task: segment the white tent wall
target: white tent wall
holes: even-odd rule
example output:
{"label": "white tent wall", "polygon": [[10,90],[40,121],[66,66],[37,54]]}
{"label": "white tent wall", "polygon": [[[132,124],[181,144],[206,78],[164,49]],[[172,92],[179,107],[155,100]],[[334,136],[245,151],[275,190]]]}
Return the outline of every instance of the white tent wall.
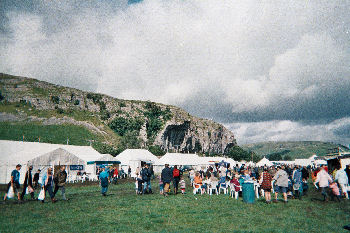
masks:
{"label": "white tent wall", "polygon": [[[26,142],[16,141],[0,140],[0,183],[6,183],[10,181],[10,176],[12,169],[13,171],[18,163],[22,165],[20,172],[20,182],[23,183],[28,164],[34,165],[32,173],[34,174],[38,168],[42,170],[41,175],[45,173],[48,167],[53,165],[83,165],[85,172],[92,174],[96,174],[95,165],[87,165],[87,161],[95,161],[103,155],[89,146],[79,146],[67,145],[53,144],[34,142]],[[69,166],[68,166],[67,171],[69,174]],[[65,158],[68,156],[69,159]]]}
{"label": "white tent wall", "polygon": [[148,150],[142,149],[126,149],[117,156],[116,155],[115,159],[121,162],[121,168],[127,173],[129,167],[130,165],[131,171],[131,175],[132,177],[136,177],[135,173],[137,168],[141,166],[141,161],[144,161],[149,162],[153,164],[157,162],[158,158],[150,152]]}

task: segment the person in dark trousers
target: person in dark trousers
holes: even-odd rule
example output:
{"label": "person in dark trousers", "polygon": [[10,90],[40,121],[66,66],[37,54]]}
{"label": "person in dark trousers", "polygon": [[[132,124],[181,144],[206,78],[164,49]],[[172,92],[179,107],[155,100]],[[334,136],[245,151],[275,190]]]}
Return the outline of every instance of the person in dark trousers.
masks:
{"label": "person in dark trousers", "polygon": [[59,189],[61,189],[62,198],[63,200],[67,200],[66,196],[65,195],[65,187],[67,176],[67,174],[65,170],[65,166],[61,166],[58,172],[57,173],[54,178],[55,182],[54,196],[55,196]]}
{"label": "person in dark trousers", "polygon": [[25,175],[25,179],[23,185],[23,190],[21,196],[21,200],[23,200],[26,193],[28,187],[28,192],[30,193],[32,201],[33,199],[34,201],[34,191],[32,181],[32,176],[31,172],[33,168],[32,166],[29,166],[27,171]]}
{"label": "person in dark trousers", "polygon": [[39,168],[36,173],[35,172],[33,179],[33,183],[32,181],[34,189],[37,189],[38,187],[40,175],[41,170]]}
{"label": "person in dark trousers", "polygon": [[161,177],[162,180],[164,185],[164,191],[163,195],[166,196],[168,196],[170,184],[173,176],[171,169],[169,168],[169,164],[165,164],[165,168],[162,170]]}
{"label": "person in dark trousers", "polygon": [[[145,164],[145,165],[141,171],[141,173],[142,179],[144,183],[143,194],[148,193],[146,192],[151,193],[152,193],[151,184],[151,178],[152,174],[149,168],[148,164]],[[148,187],[148,192],[147,190]]]}
{"label": "person in dark trousers", "polygon": [[106,169],[103,165],[102,170],[102,171],[99,176],[101,188],[101,194],[104,196],[108,195],[106,194],[108,190],[109,180],[109,175],[107,171],[104,169]]}
{"label": "person in dark trousers", "polygon": [[178,168],[177,170],[177,165],[175,165],[173,171],[173,179],[174,191],[175,195],[177,194],[178,186],[180,179],[180,172]]}
{"label": "person in dark trousers", "polygon": [[348,183],[350,186],[350,165],[346,165],[346,167],[345,171],[348,177]]}
{"label": "person in dark trousers", "polygon": [[[52,168],[48,168],[47,171],[47,173],[43,175],[42,180],[42,187],[45,191],[45,197],[46,195],[46,191],[48,191],[49,195],[53,204],[54,202],[55,204],[56,200],[54,197],[53,190],[54,180],[53,175]],[[44,200],[42,200],[42,203],[44,203]]]}
{"label": "person in dark trousers", "polygon": [[8,184],[7,187],[7,191],[4,197],[4,201],[6,200],[8,192],[11,187],[13,188],[14,193],[17,193],[18,200],[20,203],[20,195],[19,191],[20,185],[19,181],[20,177],[20,173],[19,172],[21,168],[21,166],[19,163],[17,166],[16,164],[16,169],[11,172],[11,180]]}

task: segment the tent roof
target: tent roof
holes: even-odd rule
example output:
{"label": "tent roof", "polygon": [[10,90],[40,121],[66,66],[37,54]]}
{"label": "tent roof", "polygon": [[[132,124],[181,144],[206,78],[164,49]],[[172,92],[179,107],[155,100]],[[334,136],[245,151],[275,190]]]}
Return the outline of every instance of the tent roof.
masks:
{"label": "tent roof", "polygon": [[199,155],[194,154],[176,153],[167,153],[157,161],[154,165],[163,165],[168,164],[172,166],[175,165],[198,165],[200,164],[200,160],[198,156]]}
{"label": "tent roof", "polygon": [[236,161],[231,158],[219,157],[198,157],[199,162],[197,163],[200,165],[206,165],[218,163],[224,161],[231,164],[230,165],[231,167],[236,165],[237,163]]}
{"label": "tent roof", "polygon": [[35,165],[72,165],[70,164],[80,165],[84,164],[84,161],[73,154],[64,149],[60,148],[42,155],[34,158],[34,159],[28,161],[28,164]]}
{"label": "tent roof", "polygon": [[258,167],[267,165],[268,166],[273,166],[273,163],[270,161],[265,157],[263,158],[258,162],[257,162],[256,166],[258,166]]}
{"label": "tent roof", "polygon": [[158,158],[146,149],[126,149],[117,156],[116,159],[121,162],[122,165],[129,164],[129,161],[136,160],[145,161],[149,161],[154,162],[158,161]]}
{"label": "tent roof", "polygon": [[24,163],[37,157],[54,151],[60,148],[76,156],[80,159],[85,161],[94,160],[100,157],[101,154],[89,146],[76,146],[70,145],[54,144],[34,142],[11,141],[7,140],[0,140],[0,162],[6,162],[15,164],[20,163]]}

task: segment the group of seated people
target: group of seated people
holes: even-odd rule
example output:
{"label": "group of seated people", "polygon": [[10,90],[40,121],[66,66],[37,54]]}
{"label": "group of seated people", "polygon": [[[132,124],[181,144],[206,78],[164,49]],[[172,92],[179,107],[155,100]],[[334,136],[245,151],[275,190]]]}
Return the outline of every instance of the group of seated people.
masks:
{"label": "group of seated people", "polygon": [[[242,185],[246,182],[254,184],[254,190],[256,198],[264,195],[266,200],[269,204],[271,200],[270,192],[283,193],[286,202],[287,197],[301,197],[302,192],[298,189],[304,189],[304,192],[307,191],[307,180],[302,179],[301,169],[297,167],[293,168],[300,173],[299,178],[297,176],[298,173],[291,170],[291,176],[289,177],[287,172],[284,172],[285,178],[281,177],[289,183],[282,188],[278,186],[277,180],[282,179],[278,176],[275,176],[278,170],[285,170],[285,168],[278,167],[277,169],[273,167],[262,167],[257,169],[248,167],[240,169],[238,171],[222,166],[214,170],[211,166],[206,172],[199,172],[190,171],[190,178],[194,194],[198,193],[205,194],[203,193],[214,194],[212,193],[220,194],[221,190],[224,194],[229,193],[233,198],[238,199],[239,194],[242,192]],[[300,179],[300,183],[297,190],[292,186],[298,182],[296,179]],[[265,177],[267,173],[269,177]]]}

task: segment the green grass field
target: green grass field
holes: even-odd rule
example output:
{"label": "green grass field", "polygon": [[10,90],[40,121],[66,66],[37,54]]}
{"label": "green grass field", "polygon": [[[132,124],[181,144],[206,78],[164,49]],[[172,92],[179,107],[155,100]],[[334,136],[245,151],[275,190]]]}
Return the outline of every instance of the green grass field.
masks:
{"label": "green grass field", "polygon": [[[98,184],[89,184],[83,185],[75,184],[67,186],[67,196],[71,200],[52,203],[48,201],[43,204],[37,201],[26,201],[22,204],[16,204],[15,200],[10,200],[0,205],[1,216],[0,221],[0,232],[346,232],[342,227],[350,222],[350,202],[343,199],[341,203],[333,202],[324,203],[320,201],[321,195],[312,187],[308,196],[300,200],[290,200],[287,205],[280,202],[267,205],[261,198],[254,204],[247,204],[243,202],[241,196],[238,201],[223,194],[218,196],[200,195],[195,196],[190,192],[184,195],[172,195],[165,197],[158,194],[135,196],[134,185],[131,181],[123,181],[120,183],[109,187],[108,196],[104,197],[100,195]],[[158,187],[154,181],[153,185],[154,191],[158,191]],[[4,192],[4,186],[0,193],[3,198]],[[57,195],[58,200],[60,196],[60,190]]]}
{"label": "green grass field", "polygon": [[40,136],[40,142],[48,143],[67,144],[67,138],[69,138],[69,144],[76,145],[89,145],[88,140],[94,139],[98,137],[85,128],[81,126],[71,125],[42,125],[34,123],[20,123],[0,122],[0,140],[8,140],[21,141],[24,134],[24,141],[38,141]]}

